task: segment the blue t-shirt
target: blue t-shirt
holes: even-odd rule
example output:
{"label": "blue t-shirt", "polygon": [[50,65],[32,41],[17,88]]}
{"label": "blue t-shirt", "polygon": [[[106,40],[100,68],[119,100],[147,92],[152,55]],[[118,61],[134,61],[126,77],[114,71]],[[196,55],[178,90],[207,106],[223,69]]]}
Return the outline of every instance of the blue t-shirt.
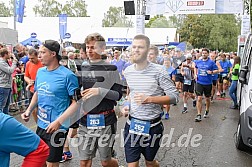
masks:
{"label": "blue t-shirt", "polygon": [[23,62],[24,63],[24,67],[26,67],[26,64],[29,60],[28,56],[26,55],[22,57],[22,59],[21,57],[19,61]]}
{"label": "blue t-shirt", "polygon": [[[58,68],[52,71],[48,71],[46,67],[41,68],[38,70],[35,85],[35,89],[38,93],[38,126],[43,129],[46,129],[49,124],[54,121],[68,108],[70,104],[70,100],[69,96],[74,95],[74,91],[78,88],[78,82],[77,78],[73,72],[63,66],[59,66]],[[69,120],[66,120],[60,129],[68,129],[70,122]]]}
{"label": "blue t-shirt", "polygon": [[220,60],[219,62],[221,66],[224,71],[219,74],[222,75],[227,75],[227,74],[232,66],[231,62],[228,60],[224,61]]}
{"label": "blue t-shirt", "polygon": [[171,66],[168,68],[164,67],[164,68],[168,73],[171,79],[172,79],[172,75],[176,75],[176,71],[178,70],[175,70],[175,68]]}
{"label": "blue t-shirt", "polygon": [[213,61],[208,58],[205,62],[204,60],[199,60],[196,62],[196,66],[195,66],[198,70],[197,79],[197,83],[204,85],[211,85],[212,83],[212,74],[208,74],[207,72],[208,70],[213,71],[218,69],[217,65]]}
{"label": "blue t-shirt", "polygon": [[8,115],[1,112],[0,113],[0,135],[1,133],[0,142],[0,161],[1,167],[9,167],[10,153],[14,153],[13,152],[22,156],[26,156],[30,153],[34,151],[38,148],[40,142],[40,138],[33,132],[19,122],[14,118]]}
{"label": "blue t-shirt", "polygon": [[[122,76],[122,72],[123,68],[125,64],[125,61],[121,59],[118,61],[115,59],[111,61],[111,64],[116,66],[118,71],[119,71],[120,76]],[[122,80],[126,80],[124,79],[126,78],[122,77]]]}

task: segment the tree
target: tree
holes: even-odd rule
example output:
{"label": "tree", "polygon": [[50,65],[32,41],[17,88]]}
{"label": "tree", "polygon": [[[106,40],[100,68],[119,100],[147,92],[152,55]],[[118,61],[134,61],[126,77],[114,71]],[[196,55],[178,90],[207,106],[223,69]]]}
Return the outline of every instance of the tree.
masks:
{"label": "tree", "polygon": [[149,20],[149,22],[145,24],[145,27],[148,28],[166,28],[173,27],[172,23],[168,21],[166,17],[162,15],[157,15],[155,16]]}
{"label": "tree", "polygon": [[181,41],[185,41],[190,43],[191,44],[196,48],[207,47],[207,48],[215,50],[215,49],[227,51],[236,50],[237,46],[237,36],[239,35],[240,31],[240,23],[238,19],[237,19],[235,15],[226,15],[222,14],[224,15],[187,15],[182,26],[178,31],[180,35],[181,39]]}
{"label": "tree", "polygon": [[66,14],[71,17],[86,17],[87,15],[87,9],[86,11],[87,6],[84,0],[73,0],[67,1],[65,5],[63,5],[56,0],[38,0],[39,2],[39,4],[34,6],[33,11],[34,11],[36,16],[49,17],[57,17],[58,15],[63,13]]}
{"label": "tree", "polygon": [[9,1],[9,6],[6,6],[4,2],[0,2],[0,17],[9,17],[13,16],[14,5],[13,7],[14,0],[10,0],[12,1]]}
{"label": "tree", "polygon": [[105,27],[133,27],[133,22],[126,17],[124,13],[124,9],[121,7],[115,7],[111,6],[107,12],[108,13],[104,14],[104,19],[102,21],[102,26]]}

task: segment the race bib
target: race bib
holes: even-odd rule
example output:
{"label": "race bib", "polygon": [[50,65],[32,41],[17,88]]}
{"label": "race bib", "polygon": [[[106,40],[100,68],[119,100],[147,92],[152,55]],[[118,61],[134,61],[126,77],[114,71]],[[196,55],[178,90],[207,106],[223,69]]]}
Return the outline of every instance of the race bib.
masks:
{"label": "race bib", "polygon": [[150,127],[150,123],[149,121],[145,121],[139,120],[132,118],[131,121],[129,132],[130,133],[140,135],[149,136]]}
{"label": "race bib", "polygon": [[181,74],[181,70],[179,69],[177,69],[177,74]]}
{"label": "race bib", "polygon": [[103,114],[94,114],[92,115],[88,114],[87,117],[87,128],[90,129],[101,129],[105,128],[105,119]]}
{"label": "race bib", "polygon": [[191,80],[186,80],[185,78],[184,83],[186,85],[191,85],[192,80],[191,82]]}
{"label": "race bib", "polygon": [[46,123],[50,123],[51,121],[51,115],[52,109],[50,108],[44,108],[46,109],[39,107],[38,114],[38,118],[44,122]]}
{"label": "race bib", "polygon": [[199,75],[202,76],[207,76],[207,71],[203,69],[199,69]]}
{"label": "race bib", "polygon": [[222,73],[222,77],[226,77],[228,75],[224,73],[223,75]]}

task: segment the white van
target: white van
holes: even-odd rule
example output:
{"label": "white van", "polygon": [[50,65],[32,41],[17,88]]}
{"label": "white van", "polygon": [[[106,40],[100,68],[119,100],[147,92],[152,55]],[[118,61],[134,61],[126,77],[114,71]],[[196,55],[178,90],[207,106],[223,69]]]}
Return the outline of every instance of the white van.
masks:
{"label": "white van", "polygon": [[237,94],[240,112],[240,116],[239,121],[237,128],[236,138],[235,142],[237,149],[244,150],[248,148],[252,148],[252,71],[251,73],[252,65],[251,63],[252,59],[252,34],[251,34],[247,36],[247,38],[243,54],[241,58],[241,66],[239,76],[239,80],[237,88]]}

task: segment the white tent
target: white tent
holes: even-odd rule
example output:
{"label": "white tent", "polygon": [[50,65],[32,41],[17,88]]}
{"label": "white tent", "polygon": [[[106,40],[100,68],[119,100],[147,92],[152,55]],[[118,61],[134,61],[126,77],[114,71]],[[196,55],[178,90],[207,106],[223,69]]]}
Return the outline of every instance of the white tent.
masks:
{"label": "white tent", "polygon": [[[124,28],[112,27],[108,28],[102,27],[98,25],[96,20],[89,17],[67,17],[67,32],[71,34],[71,38],[68,41],[75,43],[83,43],[86,36],[91,33],[97,32],[104,36],[105,39],[108,40],[108,38],[133,38],[136,34],[136,28]],[[60,36],[59,35],[59,17],[24,17],[23,23],[17,23],[18,39],[19,42],[29,38],[31,33],[35,32],[37,34],[37,38],[43,41],[48,39],[59,40]],[[145,33],[150,39],[152,44],[165,44],[169,42],[174,42],[176,35],[176,28],[146,28]],[[0,20],[8,22],[8,26],[11,27],[13,26],[13,18],[5,18],[1,17]]]}
{"label": "white tent", "polygon": [[18,41],[18,32],[9,28],[0,28],[0,42],[7,44],[16,45]]}

